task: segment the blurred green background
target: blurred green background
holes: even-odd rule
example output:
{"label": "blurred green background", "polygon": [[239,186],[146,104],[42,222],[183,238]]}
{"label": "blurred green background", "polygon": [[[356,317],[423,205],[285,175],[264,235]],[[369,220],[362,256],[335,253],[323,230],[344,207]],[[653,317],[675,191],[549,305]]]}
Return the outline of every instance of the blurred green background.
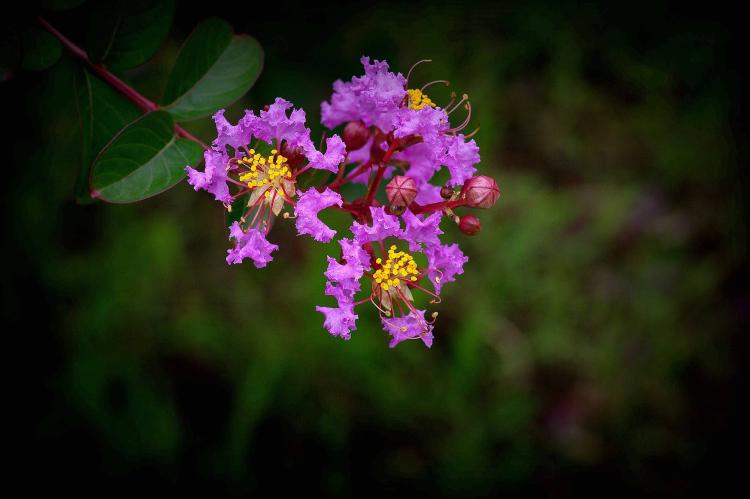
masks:
{"label": "blurred green background", "polygon": [[[105,479],[118,486],[106,489],[109,496],[140,489],[262,495],[299,490],[336,497],[406,493],[444,497],[510,494],[567,496],[592,491],[614,495],[685,495],[728,485],[743,462],[732,458],[739,436],[740,360],[750,309],[747,257],[745,145],[740,129],[743,80],[735,68],[743,58],[733,12],[643,3],[617,7],[529,2],[471,4],[358,2],[337,8],[306,4],[213,2],[199,8],[180,3],[169,41],[150,63],[124,76],[148,97],[157,99],[180,44],[200,18],[216,14],[259,39],[266,53],[265,69],[253,90],[226,113],[232,119],[282,96],[305,108],[315,137],[320,137],[319,103],[330,96],[332,81],[361,74],[360,55],[387,59],[394,70],[406,72],[415,60],[432,58],[412,76],[419,83],[442,78],[472,98],[482,156],[480,172],[496,177],[503,194],[495,208],[481,213],[483,232],[471,238],[445,227],[448,241],[457,240],[470,259],[459,281],[446,286],[432,350],[412,341],[390,350],[374,309],[361,308],[358,330],[348,343],[327,335],[314,305],[333,303],[323,295],[325,255],[336,250],[296,236],[291,224],[277,223],[271,239],[281,247],[267,269],[224,264],[227,236],[220,205],[183,183],[167,193],[135,205],[76,205],[71,198],[81,152],[72,84],[75,63],[65,58],[47,73],[20,73],[0,84],[7,122],[14,126],[6,172],[3,302],[6,333],[22,344],[5,352],[20,364],[12,375],[20,390],[13,410],[22,422],[20,464],[34,476],[84,490]],[[52,17],[76,40],[81,22],[74,13]],[[209,119],[187,124],[204,141],[213,138]],[[335,214],[328,221],[345,232],[348,219]],[[449,91],[433,87],[432,100],[445,101]]]}

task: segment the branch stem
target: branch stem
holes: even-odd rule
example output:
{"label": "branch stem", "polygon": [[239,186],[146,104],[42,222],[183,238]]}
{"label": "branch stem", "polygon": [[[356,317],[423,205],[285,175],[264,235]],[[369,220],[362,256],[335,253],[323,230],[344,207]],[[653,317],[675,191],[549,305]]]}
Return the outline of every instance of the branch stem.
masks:
{"label": "branch stem", "polygon": [[[84,50],[51,25],[46,19],[39,17],[38,20],[42,27],[58,39],[66,50],[75,58],[82,62],[93,72],[135,104],[145,112],[151,112],[159,109],[158,105],[141,94],[123,81],[111,72],[102,64],[96,64],[92,62]],[[173,128],[178,135],[199,144],[206,150],[210,149],[206,144],[176,123]]]}

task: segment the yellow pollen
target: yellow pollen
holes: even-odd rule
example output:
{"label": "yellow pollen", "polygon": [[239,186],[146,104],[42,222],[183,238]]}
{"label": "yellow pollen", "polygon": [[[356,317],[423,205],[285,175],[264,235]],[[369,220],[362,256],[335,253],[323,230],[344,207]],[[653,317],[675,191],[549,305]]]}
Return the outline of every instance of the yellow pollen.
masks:
{"label": "yellow pollen", "polygon": [[392,245],[388,251],[388,257],[384,264],[381,258],[376,258],[376,264],[383,264],[380,268],[373,273],[373,279],[384,291],[388,291],[392,288],[396,288],[401,285],[402,279],[407,279],[412,282],[417,282],[419,272],[416,263],[411,255],[402,251],[396,251],[396,246]]}
{"label": "yellow pollen", "polygon": [[278,179],[291,178],[292,174],[287,164],[287,158],[277,153],[276,149],[271,150],[271,155],[264,157],[260,154],[256,153],[253,148],[249,150],[250,155],[243,158],[237,162],[249,168],[249,171],[246,171],[239,176],[240,181],[247,184],[251,188],[262,187],[262,186],[273,183]]}
{"label": "yellow pollen", "polygon": [[407,89],[408,99],[408,108],[415,110],[420,110],[426,106],[435,107],[435,103],[433,103],[429,97],[419,89]]}

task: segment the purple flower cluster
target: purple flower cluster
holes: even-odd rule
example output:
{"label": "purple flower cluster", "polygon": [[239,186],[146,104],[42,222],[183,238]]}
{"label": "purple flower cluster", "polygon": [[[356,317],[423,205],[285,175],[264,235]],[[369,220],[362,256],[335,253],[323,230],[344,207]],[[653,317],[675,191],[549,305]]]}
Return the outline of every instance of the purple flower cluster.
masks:
{"label": "purple flower cluster", "polygon": [[[363,57],[364,75],[334,82],[331,100],[321,104],[321,122],[330,129],[346,124],[343,136],[333,135],[326,140],[324,152],[313,146],[304,111],[280,98],[257,114],[248,110],[235,126],[226,121],[223,109],[213,115],[218,135],[204,155],[203,172],[187,166],[188,182],[197,190],[206,190],[222,203],[234,220],[228,230],[233,244],[225,260],[234,265],[249,257],[258,268],[267,266],[278,247],[267,240],[272,224],[277,218],[294,219],[297,232],[320,242],[330,242],[338,233],[318,218],[321,211],[332,208],[352,214],[351,236],[338,238],[340,257],[328,257],[325,294],[336,300],[336,306],[316,306],[324,317],[324,327],[334,336],[349,340],[358,320],[356,308],[368,304],[376,310],[392,347],[405,340],[418,339],[430,348],[437,311],[427,316],[426,305],[439,303],[443,284],[454,281],[468,260],[457,244],[443,244],[440,225],[443,219],[456,224],[463,233],[473,235],[480,231],[479,218],[469,214],[459,217],[454,211],[458,207],[489,208],[498,200],[499,190],[493,178],[475,175],[480,151],[470,134],[461,133],[471,121],[471,107],[466,94],[439,107],[424,91],[435,81],[418,88],[409,88],[409,76],[391,72],[387,63]],[[330,171],[328,182],[299,191],[297,179],[311,169]],[[367,185],[365,196],[347,202],[340,194],[341,185],[355,181]],[[443,187],[431,183],[432,178],[445,167],[450,178]],[[451,127],[450,116],[460,109],[466,110],[462,123]],[[375,196],[383,180],[391,178],[382,201]]]}

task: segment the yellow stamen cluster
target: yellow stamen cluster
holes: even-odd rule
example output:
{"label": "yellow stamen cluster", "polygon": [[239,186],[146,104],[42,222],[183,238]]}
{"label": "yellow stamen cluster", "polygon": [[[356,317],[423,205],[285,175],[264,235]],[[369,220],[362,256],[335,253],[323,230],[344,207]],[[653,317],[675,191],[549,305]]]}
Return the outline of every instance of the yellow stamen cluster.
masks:
{"label": "yellow stamen cluster", "polygon": [[379,284],[384,291],[388,291],[392,287],[398,287],[402,280],[417,281],[419,272],[416,263],[411,255],[402,251],[396,251],[396,246],[392,245],[388,251],[388,257],[384,265],[381,258],[376,259],[376,264],[382,264],[381,268],[375,271],[373,275],[375,282]]}
{"label": "yellow stamen cluster", "polygon": [[291,178],[292,174],[287,164],[287,158],[279,154],[274,148],[269,156],[265,157],[251,149],[249,151],[250,155],[241,159],[239,163],[251,169],[239,176],[241,182],[247,183],[248,187],[253,188],[272,183],[277,179],[286,178]]}
{"label": "yellow stamen cluster", "polygon": [[434,107],[436,106],[427,95],[418,89],[407,89],[408,99],[408,108],[415,110],[419,110],[426,106]]}

